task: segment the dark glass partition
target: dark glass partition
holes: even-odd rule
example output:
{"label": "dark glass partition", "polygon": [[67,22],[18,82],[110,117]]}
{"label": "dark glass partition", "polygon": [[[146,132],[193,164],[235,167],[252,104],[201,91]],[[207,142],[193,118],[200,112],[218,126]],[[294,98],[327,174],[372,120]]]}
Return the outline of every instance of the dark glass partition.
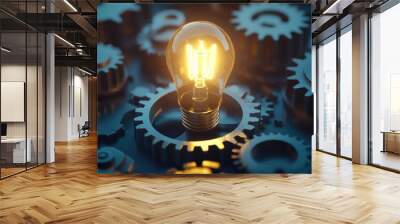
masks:
{"label": "dark glass partition", "polygon": [[45,34],[25,23],[21,19],[27,13],[39,13],[43,12],[44,1],[0,1],[0,45],[1,49],[0,66],[0,83],[1,100],[0,109],[1,113],[0,118],[2,129],[2,135],[0,147],[0,179],[4,178],[37,166],[41,164],[45,163],[45,68]]}

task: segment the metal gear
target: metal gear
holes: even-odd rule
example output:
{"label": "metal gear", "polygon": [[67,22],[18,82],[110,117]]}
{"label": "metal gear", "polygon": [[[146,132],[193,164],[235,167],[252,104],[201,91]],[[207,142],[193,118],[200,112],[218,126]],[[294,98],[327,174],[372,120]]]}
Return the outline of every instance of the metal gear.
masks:
{"label": "metal gear", "polygon": [[[161,47],[155,45],[160,45],[162,42],[165,46],[178,27],[182,25],[185,21],[185,15],[180,11],[172,9],[168,9],[155,14],[153,18],[151,23],[143,27],[137,38],[137,41],[141,49],[148,53],[148,54],[152,54],[163,55],[165,49]],[[167,30],[163,30],[167,28]],[[156,44],[156,42],[160,44]]]}
{"label": "metal gear", "polygon": [[112,3],[102,3],[98,5],[97,21],[101,22],[109,20],[118,23],[122,22],[122,14],[127,11],[132,11],[136,12],[140,11],[141,8],[140,8],[139,4],[131,3],[120,3],[116,4]]}
{"label": "metal gear", "polygon": [[[299,173],[310,172],[311,151],[310,147],[306,145],[301,141],[294,137],[288,135],[277,133],[278,134],[271,133],[267,134],[261,134],[260,136],[256,136],[251,140],[246,142],[241,149],[234,149],[232,152],[232,158],[235,164],[240,170],[244,170],[251,173]],[[260,145],[268,143],[272,144],[276,144],[277,142],[289,144],[291,153],[286,151],[287,155],[284,155],[281,147],[260,148]],[[276,158],[264,159],[262,158],[269,150],[273,150],[269,154],[275,155],[279,153],[282,156],[288,157],[287,159]],[[290,158],[289,159],[288,153],[292,156],[296,158]]]}
{"label": "metal gear", "polygon": [[97,156],[98,172],[104,174],[113,174],[117,172],[122,173],[132,173],[134,168],[134,160],[118,149],[114,147],[106,146],[104,146],[99,148],[97,152]]}
{"label": "metal gear", "polygon": [[298,59],[296,58],[292,60],[296,63],[296,66],[290,67],[287,68],[287,70],[294,72],[294,75],[288,77],[287,79],[290,80],[296,80],[297,84],[292,88],[297,89],[305,89],[306,91],[305,96],[310,97],[308,96],[312,96],[311,75],[311,55],[310,53],[306,53],[304,59]]}
{"label": "metal gear", "polygon": [[118,67],[119,66],[123,64],[123,60],[124,58],[121,50],[109,44],[105,44],[101,43],[97,45],[97,56],[98,72],[99,74],[103,73],[105,74],[109,72],[109,71],[113,69],[117,69]]}
{"label": "metal gear", "polygon": [[274,109],[274,103],[265,97],[264,96],[261,100],[261,119],[264,120],[268,119],[269,118],[273,115]]}
{"label": "metal gear", "polygon": [[265,37],[270,36],[276,42],[282,35],[290,39],[293,33],[301,33],[302,28],[307,27],[308,20],[303,11],[291,5],[285,4],[249,4],[247,5],[242,5],[239,10],[233,12],[234,17],[231,21],[232,23],[237,25],[236,30],[245,30],[245,35],[248,36],[252,34],[256,34],[259,40],[263,40]]}
{"label": "metal gear", "polygon": [[161,103],[167,104],[161,98],[176,93],[176,89],[172,84],[165,88],[157,88],[156,92],[147,94],[147,98],[140,101],[141,106],[136,109],[137,117],[134,118],[137,138],[145,148],[150,149],[151,155],[159,154],[160,160],[165,163],[172,163],[178,166],[188,162],[191,162],[197,159],[221,162],[221,158],[230,158],[230,149],[237,148],[239,143],[242,142],[254,132],[259,122],[259,115],[260,113],[259,104],[254,102],[254,98],[236,86],[228,87],[224,90],[224,95],[233,99],[240,107],[242,111],[242,115],[239,124],[231,131],[219,137],[206,140],[201,140],[185,141],[169,137],[164,134],[159,132],[153,125],[152,120],[153,116],[163,109],[154,106]]}

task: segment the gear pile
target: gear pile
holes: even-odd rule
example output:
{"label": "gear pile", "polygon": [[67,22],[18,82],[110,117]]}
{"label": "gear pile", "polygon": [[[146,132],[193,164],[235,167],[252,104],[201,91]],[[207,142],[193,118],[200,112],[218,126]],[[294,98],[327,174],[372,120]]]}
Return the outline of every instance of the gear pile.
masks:
{"label": "gear pile", "polygon": [[134,3],[120,3],[116,4],[112,3],[102,3],[98,5],[97,21],[99,22],[108,21],[112,21],[118,23],[122,22],[122,14],[127,11],[132,11],[137,12],[141,9],[139,5]]}
{"label": "gear pile", "polygon": [[260,41],[267,37],[271,37],[274,41],[278,41],[281,36],[284,36],[291,40],[293,33],[301,33],[303,28],[307,27],[308,19],[302,11],[294,6],[287,4],[249,4],[247,5],[242,5],[239,10],[233,12],[233,18],[231,22],[237,25],[236,30],[244,30],[247,37],[255,33]]}
{"label": "gear pile", "polygon": [[148,94],[147,98],[138,102],[142,105],[136,109],[137,118],[135,116],[136,132],[136,138],[147,151],[155,157],[167,164],[174,164],[177,166],[181,166],[186,163],[198,160],[202,161],[206,160],[223,162],[225,158],[229,159],[230,155],[230,150],[234,148],[239,148],[240,142],[242,142],[254,132],[259,122],[260,111],[258,103],[254,102],[254,98],[235,86],[226,88],[224,94],[234,100],[240,107],[242,111],[242,115],[239,123],[234,130],[219,137],[205,140],[181,140],[170,137],[158,131],[152,124],[154,114],[163,109],[154,106],[164,102],[163,97],[176,93],[175,88],[171,85],[166,88],[158,88],[156,93]]}

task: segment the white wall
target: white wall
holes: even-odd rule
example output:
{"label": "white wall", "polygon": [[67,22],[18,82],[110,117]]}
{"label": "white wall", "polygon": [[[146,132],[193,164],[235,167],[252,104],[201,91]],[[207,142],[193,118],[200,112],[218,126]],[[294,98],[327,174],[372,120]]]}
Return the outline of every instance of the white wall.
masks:
{"label": "white wall", "polygon": [[85,75],[75,68],[69,67],[56,67],[55,100],[55,141],[70,141],[79,137],[78,129],[78,125],[83,125],[85,121],[88,121],[88,78],[82,75]]}
{"label": "white wall", "polygon": [[[15,81],[20,82],[26,82],[25,78],[26,74],[26,70],[27,68],[28,74],[31,74],[35,68],[36,67],[31,66],[25,67],[25,63],[24,65],[14,64],[6,64],[1,66],[1,81],[7,82],[11,82]],[[7,123],[7,136],[10,137],[25,137],[25,126],[26,126],[25,122],[10,122],[12,123]],[[28,92],[26,97],[36,97],[36,90],[32,93]],[[29,116],[32,114],[28,114],[28,121],[34,120],[33,119],[33,118]],[[1,108],[1,110],[5,110],[8,108]],[[27,99],[29,103],[30,102],[33,101]],[[33,125],[29,125],[30,128]],[[35,72],[36,74],[36,69]]]}

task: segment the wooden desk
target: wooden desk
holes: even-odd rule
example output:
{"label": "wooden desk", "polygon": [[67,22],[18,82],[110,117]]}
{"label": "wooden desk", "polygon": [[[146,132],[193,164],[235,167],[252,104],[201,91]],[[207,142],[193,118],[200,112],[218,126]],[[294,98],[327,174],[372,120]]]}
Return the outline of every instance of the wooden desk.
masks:
{"label": "wooden desk", "polygon": [[[1,139],[2,151],[2,157],[7,160],[6,161],[6,162],[13,163],[20,163],[31,162],[31,156],[32,158],[31,151],[31,145],[32,143],[30,138],[26,139],[25,143],[25,138],[4,138],[6,139]],[[12,152],[12,157],[8,158],[4,158],[3,156],[3,152],[7,152],[8,151]],[[25,145],[27,145],[26,150],[25,149]],[[26,144],[27,141],[28,144]]]}
{"label": "wooden desk", "polygon": [[390,152],[398,154],[400,154],[400,131],[393,132],[391,131],[385,131],[387,132],[382,132],[383,134],[383,152]]}

